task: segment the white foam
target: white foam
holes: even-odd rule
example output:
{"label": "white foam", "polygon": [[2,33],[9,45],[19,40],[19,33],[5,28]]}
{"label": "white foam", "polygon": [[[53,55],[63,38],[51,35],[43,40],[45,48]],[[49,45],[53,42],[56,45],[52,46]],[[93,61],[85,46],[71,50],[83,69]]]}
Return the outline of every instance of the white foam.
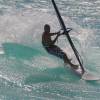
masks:
{"label": "white foam", "polygon": [[[1,22],[0,25],[0,40],[1,42],[8,41],[14,41],[18,42],[21,41],[25,42],[24,40],[27,35],[30,39],[34,38],[34,40],[36,40],[35,37],[40,37],[40,33],[41,35],[43,31],[43,25],[47,23],[51,25],[51,31],[58,31],[60,27],[59,24],[59,23],[55,15],[51,15],[47,13],[40,11],[35,11],[31,9],[27,9],[19,12],[15,11],[14,13],[6,14],[5,14],[1,16],[0,17]],[[81,33],[79,37],[82,39],[81,37],[83,37],[83,32],[84,34],[84,39],[90,31],[82,29],[79,25],[75,24],[73,21],[68,18],[64,17],[65,23],[66,21],[66,26],[71,27],[75,28],[73,29],[78,29],[79,31],[79,33]]]}

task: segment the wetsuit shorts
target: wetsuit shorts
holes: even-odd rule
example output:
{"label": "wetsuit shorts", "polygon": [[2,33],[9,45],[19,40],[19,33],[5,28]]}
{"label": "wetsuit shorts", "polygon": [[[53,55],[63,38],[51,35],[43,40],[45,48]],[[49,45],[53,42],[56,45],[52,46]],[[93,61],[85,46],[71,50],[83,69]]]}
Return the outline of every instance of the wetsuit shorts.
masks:
{"label": "wetsuit shorts", "polygon": [[50,45],[52,46],[45,46],[45,48],[47,51],[49,53],[58,57],[62,59],[64,59],[64,58],[66,55],[59,47],[55,45]]}

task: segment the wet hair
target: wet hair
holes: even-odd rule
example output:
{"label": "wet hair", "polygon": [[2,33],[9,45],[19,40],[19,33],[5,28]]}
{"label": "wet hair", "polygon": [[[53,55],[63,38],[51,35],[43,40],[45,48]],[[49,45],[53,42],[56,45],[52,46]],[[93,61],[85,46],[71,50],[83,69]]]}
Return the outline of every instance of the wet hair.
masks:
{"label": "wet hair", "polygon": [[49,24],[45,24],[44,27],[44,29],[45,31],[50,30],[50,25]]}

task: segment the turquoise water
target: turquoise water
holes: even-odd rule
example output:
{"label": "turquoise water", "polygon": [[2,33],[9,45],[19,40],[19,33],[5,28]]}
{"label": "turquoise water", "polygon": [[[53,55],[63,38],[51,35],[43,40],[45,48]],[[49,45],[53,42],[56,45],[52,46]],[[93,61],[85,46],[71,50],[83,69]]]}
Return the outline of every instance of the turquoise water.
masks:
{"label": "turquoise water", "polygon": [[[83,80],[78,77],[68,68],[65,69],[64,66],[63,61],[60,59],[48,54],[42,46],[41,41],[41,37],[43,30],[43,25],[46,23],[50,24],[52,29],[51,30],[52,32],[60,30],[60,26],[56,17],[56,15],[50,0],[0,0],[0,100],[99,100],[100,96],[100,81],[87,81]],[[100,1],[98,0],[60,0],[55,0],[59,8],[64,20],[67,27],[72,27],[73,31],[70,34],[78,50],[82,56],[84,63],[85,68],[90,71],[94,74],[99,76],[100,70],[100,31],[100,17],[99,19],[100,13]],[[74,58],[67,41],[66,38],[63,36],[59,38],[57,45],[59,45],[64,51],[68,53],[68,56]]]}

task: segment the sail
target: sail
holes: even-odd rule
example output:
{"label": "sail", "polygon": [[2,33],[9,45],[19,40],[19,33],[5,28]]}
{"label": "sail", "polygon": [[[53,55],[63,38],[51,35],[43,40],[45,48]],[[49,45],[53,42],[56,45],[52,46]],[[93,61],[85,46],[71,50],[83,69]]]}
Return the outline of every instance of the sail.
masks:
{"label": "sail", "polygon": [[84,70],[85,71],[82,63],[80,59],[79,54],[72,41],[67,29],[63,20],[58,9],[56,4],[54,0],[52,0],[52,3],[56,12],[58,19],[62,29],[64,30],[64,33],[68,40],[75,55],[77,60],[78,60],[79,64],[82,69],[82,70],[84,74]]}

